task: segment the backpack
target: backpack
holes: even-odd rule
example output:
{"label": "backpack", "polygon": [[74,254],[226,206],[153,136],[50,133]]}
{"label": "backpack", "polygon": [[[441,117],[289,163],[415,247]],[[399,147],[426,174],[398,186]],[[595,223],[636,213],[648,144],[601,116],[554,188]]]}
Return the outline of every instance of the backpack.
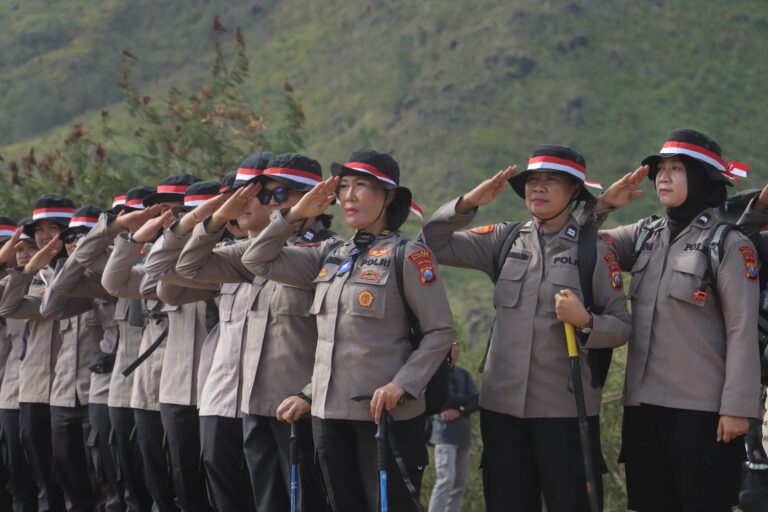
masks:
{"label": "backpack", "polygon": [[[581,289],[584,299],[584,306],[590,311],[597,314],[601,312],[594,304],[593,299],[592,280],[595,269],[597,257],[597,230],[588,226],[581,226],[577,249],[577,264]],[[526,222],[514,222],[506,224],[496,241],[493,254],[493,264],[494,274],[492,278],[494,284],[498,281],[508,254],[514,244]],[[599,349],[589,349],[587,357],[592,376],[591,385],[595,388],[603,388],[610,368],[613,350],[609,348],[601,348]],[[485,355],[481,364],[481,369],[484,365],[490,348],[490,342],[493,332],[491,331]],[[578,332],[577,336],[584,336]]]}
{"label": "backpack", "polygon": [[[450,349],[427,385],[425,392],[425,414],[430,415],[440,413],[449,396],[451,360]],[[408,240],[401,240],[396,247],[394,259],[396,281],[399,294],[404,307],[409,326],[409,339],[415,352],[424,336],[419,323],[406,298],[404,288],[404,278],[405,250]],[[324,266],[338,247],[344,244],[344,241],[336,241],[325,246],[321,254],[320,269]]]}
{"label": "backpack", "polygon": [[[750,189],[736,194],[730,197],[726,201],[719,209],[724,221],[718,224],[705,244],[707,260],[707,267],[701,284],[700,291],[705,293],[708,288],[713,292],[713,297],[719,304],[720,300],[717,292],[717,276],[722,257],[727,249],[725,242],[729,233],[735,230],[740,230],[736,223],[752,199],[760,193],[760,189]],[[762,384],[768,385],[768,285],[768,233],[760,232],[748,237],[753,244],[756,250],[760,296],[758,322],[758,342]],[[633,263],[651,236],[661,228],[663,219],[654,216],[643,225],[636,241],[633,257]]]}

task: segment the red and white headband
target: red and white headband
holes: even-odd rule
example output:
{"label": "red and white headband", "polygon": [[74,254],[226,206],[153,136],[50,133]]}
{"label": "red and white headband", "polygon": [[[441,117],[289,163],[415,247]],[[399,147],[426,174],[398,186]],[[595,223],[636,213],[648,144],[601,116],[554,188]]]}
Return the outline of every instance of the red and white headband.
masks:
{"label": "red and white headband", "polygon": [[10,237],[16,232],[17,228],[16,226],[10,225],[0,224],[0,237]]}
{"label": "red and white headband", "polygon": [[322,178],[316,174],[291,168],[277,167],[273,167],[264,170],[263,175],[267,177],[272,177],[283,178],[308,185],[313,186],[319,184],[322,180]]}
{"label": "red and white headband", "polygon": [[721,157],[715,153],[697,145],[678,141],[667,141],[659,153],[669,155],[681,154],[689,156],[712,166],[716,169],[730,178],[737,181],[740,178],[746,178],[751,167],[738,161],[733,161],[727,162]]}
{"label": "red and white headband", "polygon": [[33,210],[33,221],[49,218],[72,218],[76,208],[50,207],[52,208],[41,208]]}
{"label": "red and white headband", "polygon": [[591,188],[599,189],[603,188],[601,184],[597,182],[586,180],[586,168],[582,165],[574,161],[552,156],[543,155],[530,158],[528,162],[527,170],[533,171],[545,169],[560,171],[567,173],[575,177]]}
{"label": "red and white headband", "polygon": [[125,207],[129,207],[135,209],[140,210],[145,208],[143,203],[143,199],[141,198],[133,198],[135,199],[126,200],[124,204]]}
{"label": "red and white headband", "polygon": [[262,174],[264,172],[260,169],[237,168],[236,181],[247,181],[252,179]]}
{"label": "red and white headband", "polygon": [[412,201],[410,205],[410,211],[416,215],[423,221],[424,216],[423,214],[423,210],[417,203]]}
{"label": "red and white headband", "polygon": [[113,209],[119,206],[124,205],[125,205],[126,201],[126,195],[119,195],[114,197],[113,201],[112,206]]}
{"label": "red and white headband", "polygon": [[98,218],[94,217],[88,217],[82,216],[84,217],[72,217],[69,223],[69,228],[79,227],[83,227],[92,228],[98,223]]}
{"label": "red and white headband", "polygon": [[344,168],[345,167],[362,173],[371,175],[375,177],[379,180],[389,184],[395,187],[399,186],[394,180],[373,166],[360,162],[351,162],[344,164]]}
{"label": "red and white headband", "polygon": [[189,186],[186,185],[159,185],[156,190],[157,193],[163,193],[184,194]]}
{"label": "red and white headband", "polygon": [[195,207],[200,205],[207,200],[216,196],[212,194],[200,194],[198,195],[193,195],[185,196],[184,201],[184,206],[189,207]]}

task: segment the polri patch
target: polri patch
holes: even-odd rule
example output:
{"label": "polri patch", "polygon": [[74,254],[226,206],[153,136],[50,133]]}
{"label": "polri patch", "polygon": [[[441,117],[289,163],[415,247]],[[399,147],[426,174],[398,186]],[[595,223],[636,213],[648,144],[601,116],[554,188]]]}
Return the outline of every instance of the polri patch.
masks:
{"label": "polri patch", "polygon": [[371,256],[376,257],[380,257],[386,255],[390,253],[392,249],[391,247],[385,247],[383,248],[372,248],[368,250],[368,254]]}
{"label": "polri patch", "polygon": [[419,271],[421,284],[424,285],[430,285],[435,282],[437,278],[436,273],[432,259],[432,254],[430,250],[424,249],[420,249],[407,255],[407,259],[413,263]]}
{"label": "polri patch", "polygon": [[610,273],[611,285],[614,290],[619,291],[623,291],[623,281],[620,267],[618,263],[615,255],[613,252],[609,252],[603,257],[606,262]]}
{"label": "polri patch", "polygon": [[748,281],[754,282],[758,280],[758,270],[756,256],[753,248],[748,246],[742,246],[738,250],[741,252],[745,267],[744,274]]}
{"label": "polri patch", "polygon": [[358,305],[365,308],[369,308],[372,307],[375,301],[375,296],[367,289],[360,292],[357,297]]}
{"label": "polri patch", "polygon": [[479,226],[468,230],[472,233],[479,234],[485,234],[490,233],[494,231],[495,225],[487,225],[483,226]]}

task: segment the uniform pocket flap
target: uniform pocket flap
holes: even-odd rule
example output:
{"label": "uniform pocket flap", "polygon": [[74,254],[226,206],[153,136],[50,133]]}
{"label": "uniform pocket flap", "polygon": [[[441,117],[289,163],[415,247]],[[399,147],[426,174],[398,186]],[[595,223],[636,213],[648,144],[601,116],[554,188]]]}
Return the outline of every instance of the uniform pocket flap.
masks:
{"label": "uniform pocket flap", "polygon": [[508,256],[499,276],[499,280],[508,280],[517,281],[522,279],[528,268],[528,262],[519,260]]}
{"label": "uniform pocket flap", "polygon": [[368,285],[381,286],[385,285],[389,277],[389,270],[387,269],[363,268],[359,274],[351,279],[352,282]]}

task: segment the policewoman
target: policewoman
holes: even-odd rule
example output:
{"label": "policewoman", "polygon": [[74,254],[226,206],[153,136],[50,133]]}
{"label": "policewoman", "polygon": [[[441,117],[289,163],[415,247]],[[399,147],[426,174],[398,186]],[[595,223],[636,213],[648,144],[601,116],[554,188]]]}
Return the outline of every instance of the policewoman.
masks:
{"label": "policewoman", "polygon": [[[316,289],[310,313],[317,316],[318,339],[311,385],[313,434],[330,504],[335,512],[377,510],[376,427],[385,408],[394,420],[387,431],[396,439],[408,477],[418,493],[427,456],[425,443],[424,388],[448,352],[455,337],[449,304],[428,248],[419,241],[406,241],[403,269],[403,293],[425,336],[415,350],[411,343],[405,306],[398,288],[394,257],[399,242],[408,238],[398,230],[409,214],[411,191],[399,185],[400,168],[391,155],[366,149],[354,151],[345,164],[332,164],[333,177],[319,184],[290,209],[275,211],[268,227],[251,244],[241,261],[256,274],[293,286]],[[287,248],[285,242],[305,220],[320,216],[333,201],[335,191],[343,209],[345,223],[357,232],[353,238],[334,248],[327,242]],[[417,510],[397,466],[389,459],[387,493],[391,510]],[[372,395],[371,401],[352,401],[353,396]]]}
{"label": "policewoman", "polygon": [[[615,249],[621,269],[633,272],[629,295],[632,302],[633,336],[629,343],[624,392],[624,412],[622,455],[626,471],[629,508],[640,511],[727,511],[737,504],[742,462],[746,459],[743,436],[748,430],[748,417],[758,417],[760,385],[757,326],[758,318],[758,277],[755,250],[751,242],[736,229],[727,233],[716,274],[707,271],[711,262],[707,245],[721,221],[717,209],[725,200],[732,177],[745,174],[746,166],[737,162],[725,163],[719,145],[705,134],[688,129],[674,130],[659,152],[643,160],[643,167],[625,176],[604,193],[594,210],[599,213],[625,205],[640,194],[634,189],[646,174],[653,182],[656,194],[667,215],[658,220],[652,217],[604,232]],[[592,220],[599,223],[606,215],[597,215]]]}
{"label": "policewoman", "polygon": [[[222,416],[243,416],[238,422],[242,436],[239,450],[244,452],[256,510],[290,510],[290,423],[295,423],[299,449],[298,500],[301,510],[308,512],[328,510],[319,470],[315,462],[311,422],[299,419],[308,413],[311,393],[309,389],[317,337],[317,325],[309,312],[313,294],[311,288],[289,286],[257,276],[242,264],[241,258],[250,244],[248,240],[217,247],[224,234],[224,228],[233,220],[254,240],[269,222],[269,211],[294,205],[316,184],[322,181],[322,166],[314,159],[298,153],[285,153],[265,159],[266,153],[256,153],[245,160],[240,166],[232,195],[209,219],[195,227],[178,261],[177,272],[197,283],[222,283],[222,310],[227,306],[229,313],[221,319],[222,337],[203,394],[207,414],[214,412]],[[312,219],[284,241],[289,246],[315,243],[333,236],[325,219]],[[231,460],[210,460],[215,465],[231,465]],[[183,221],[171,228],[181,231]],[[231,487],[234,477],[226,484]],[[222,446],[222,441],[211,440]]]}
{"label": "policewoman", "polygon": [[615,253],[605,241],[596,240],[596,259],[590,275],[594,300],[589,310],[584,305],[578,265],[578,244],[583,231],[570,214],[575,203],[594,200],[587,188],[585,160],[579,153],[565,146],[543,145],[534,151],[525,170],[515,174],[516,167],[510,167],[478,185],[474,190],[442,206],[422,229],[426,241],[441,264],[477,269],[494,278],[496,252],[503,244],[508,222],[459,231],[473,220],[479,207],[490,203],[506,189],[507,179],[534,218],[523,223],[511,249],[498,257],[501,268],[494,290],[495,321],[486,358],[480,398],[483,449],[482,464],[486,510],[542,510],[541,495],[549,512],[589,510],[575,399],[569,381],[569,365],[563,322],[571,323],[580,331],[582,379],[590,431],[593,464],[600,495],[603,469],[599,438],[599,417],[601,388],[594,359],[590,362],[589,351],[619,346],[628,339],[631,329]]}

